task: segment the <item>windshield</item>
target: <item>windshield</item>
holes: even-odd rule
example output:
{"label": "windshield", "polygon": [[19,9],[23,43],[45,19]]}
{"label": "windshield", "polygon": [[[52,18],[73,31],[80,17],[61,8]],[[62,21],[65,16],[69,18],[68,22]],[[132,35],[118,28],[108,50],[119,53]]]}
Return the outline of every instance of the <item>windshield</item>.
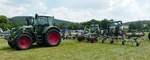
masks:
{"label": "windshield", "polygon": [[39,25],[43,25],[50,24],[48,22],[48,18],[44,17],[39,17],[38,19],[38,23]]}
{"label": "windshield", "polygon": [[52,23],[53,19],[54,18],[46,17],[39,17],[37,18],[39,19],[35,20],[35,24],[38,25],[50,25],[54,23]]}

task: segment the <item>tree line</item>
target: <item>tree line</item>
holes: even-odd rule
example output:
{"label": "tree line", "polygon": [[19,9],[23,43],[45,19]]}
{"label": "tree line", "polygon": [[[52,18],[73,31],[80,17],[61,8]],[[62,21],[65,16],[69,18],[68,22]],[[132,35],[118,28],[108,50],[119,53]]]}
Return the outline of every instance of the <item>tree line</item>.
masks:
{"label": "tree line", "polygon": [[10,21],[9,20],[6,16],[2,15],[0,17],[0,28],[4,30],[4,31],[12,28],[12,24],[8,22]]}
{"label": "tree line", "polygon": [[[112,20],[114,19],[109,20],[110,19],[105,19],[99,20],[93,19],[91,20],[86,22],[76,23],[67,23],[69,22],[65,23],[61,23],[57,25],[60,29],[65,29],[63,28],[74,30],[79,29],[83,29],[84,27],[89,25],[93,23],[93,20],[95,24],[100,24],[101,26],[101,28],[107,28],[110,23],[111,20]],[[144,23],[141,21],[137,22],[127,23],[126,24],[128,27],[129,32],[130,30],[145,31],[150,31],[150,21],[148,21],[145,23]],[[1,27],[4,31],[12,28],[16,26],[15,25],[8,21],[10,20],[7,16],[1,15],[0,16],[0,29]]]}

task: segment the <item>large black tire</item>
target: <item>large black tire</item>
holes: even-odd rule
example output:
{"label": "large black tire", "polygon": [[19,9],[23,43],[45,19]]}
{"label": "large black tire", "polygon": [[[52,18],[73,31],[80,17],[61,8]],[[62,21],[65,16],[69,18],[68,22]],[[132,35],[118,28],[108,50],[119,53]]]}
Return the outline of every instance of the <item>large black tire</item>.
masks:
{"label": "large black tire", "polygon": [[32,45],[32,41],[33,43],[32,37],[31,37],[27,34],[21,34],[17,36],[16,39],[11,42],[10,41],[10,46],[12,43],[12,47],[13,47],[18,50],[22,50],[29,49]]}
{"label": "large black tire", "polygon": [[49,30],[45,36],[45,42],[46,46],[58,46],[60,44],[61,40],[61,36],[59,32],[60,31],[58,31],[54,29],[50,30]]}
{"label": "large black tire", "polygon": [[150,39],[150,32],[148,35],[149,41]]}

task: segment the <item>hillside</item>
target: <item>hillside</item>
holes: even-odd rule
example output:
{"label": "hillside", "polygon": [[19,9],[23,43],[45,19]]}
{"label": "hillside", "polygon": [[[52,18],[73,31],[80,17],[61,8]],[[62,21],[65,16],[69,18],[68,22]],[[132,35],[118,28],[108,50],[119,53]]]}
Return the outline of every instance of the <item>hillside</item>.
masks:
{"label": "hillside", "polygon": [[150,24],[150,19],[149,21],[147,20],[139,20],[141,21],[137,21],[127,22],[122,25],[127,25],[135,23],[139,24],[138,23],[146,24]]}
{"label": "hillside", "polygon": [[[13,17],[9,19],[9,22],[21,23],[25,23],[26,21],[25,22],[26,18],[30,18],[28,17],[32,18],[32,16],[15,16],[17,17]],[[54,22],[57,24],[69,24],[74,22],[71,22],[63,20],[58,19],[54,19]]]}

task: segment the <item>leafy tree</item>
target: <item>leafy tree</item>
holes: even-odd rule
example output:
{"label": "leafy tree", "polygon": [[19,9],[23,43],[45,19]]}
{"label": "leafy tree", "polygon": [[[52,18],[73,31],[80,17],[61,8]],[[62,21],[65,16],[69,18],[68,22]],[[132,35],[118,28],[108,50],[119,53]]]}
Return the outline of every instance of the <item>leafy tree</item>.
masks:
{"label": "leafy tree", "polygon": [[141,23],[133,23],[129,24],[129,31],[134,31],[132,30],[137,31],[142,31],[143,29],[143,24]]}
{"label": "leafy tree", "polygon": [[92,20],[85,22],[81,23],[81,26],[87,26],[88,27],[92,24],[100,24],[100,21],[93,19]]}
{"label": "leafy tree", "polygon": [[1,15],[0,18],[0,28],[2,28],[4,30],[10,29],[12,26],[12,24],[8,23],[8,18],[5,16]]}
{"label": "leafy tree", "polygon": [[110,20],[106,19],[105,19],[101,21],[100,25],[103,29],[107,29],[109,26],[111,22]]}
{"label": "leafy tree", "polygon": [[2,15],[1,17],[0,15],[0,23],[7,23],[8,22],[8,18],[7,17]]}
{"label": "leafy tree", "polygon": [[78,23],[72,23],[68,25],[68,29],[70,29],[75,30],[80,28],[80,24]]}
{"label": "leafy tree", "polygon": [[56,26],[61,29],[62,29],[66,26],[65,25],[64,23],[59,23],[61,24],[57,24]]}
{"label": "leafy tree", "polygon": [[4,31],[9,29],[13,27],[9,24],[4,23],[0,23],[0,29],[1,27]]}

